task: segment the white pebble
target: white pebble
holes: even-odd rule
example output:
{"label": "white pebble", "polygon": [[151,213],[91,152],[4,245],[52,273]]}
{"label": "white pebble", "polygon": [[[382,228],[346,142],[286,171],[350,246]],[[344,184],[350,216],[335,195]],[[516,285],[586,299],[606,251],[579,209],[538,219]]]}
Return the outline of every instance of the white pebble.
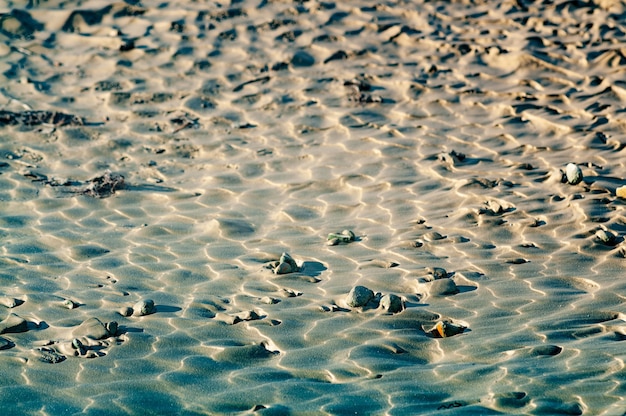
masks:
{"label": "white pebble", "polygon": [[572,185],[576,185],[582,181],[583,177],[582,171],[579,166],[573,163],[569,163],[566,167],[566,174],[567,182]]}

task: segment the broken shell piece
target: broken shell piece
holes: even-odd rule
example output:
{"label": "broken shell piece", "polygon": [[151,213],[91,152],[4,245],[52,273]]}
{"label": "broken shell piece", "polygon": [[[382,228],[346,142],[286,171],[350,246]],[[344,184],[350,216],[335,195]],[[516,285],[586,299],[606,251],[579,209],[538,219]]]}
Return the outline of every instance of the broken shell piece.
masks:
{"label": "broken shell piece", "polygon": [[363,286],[357,286],[352,288],[346,298],[346,303],[351,307],[362,307],[366,305],[370,300],[374,299],[374,292],[371,290]]}
{"label": "broken shell piece", "polygon": [[616,196],[622,198],[626,198],[626,186],[622,186],[618,188],[616,188]]}
{"label": "broken shell piece", "polygon": [[398,296],[394,294],[388,294],[381,297],[380,303],[380,307],[384,310],[390,313],[398,313],[404,310],[404,303],[402,299]]}
{"label": "broken shell piece", "polygon": [[62,302],[62,306],[70,310],[75,308],[79,305],[71,300],[67,299]]}
{"label": "broken shell piece", "polygon": [[616,237],[612,232],[603,230],[602,228],[595,233],[596,238],[600,240],[603,244],[610,245],[614,245],[615,243]]}
{"label": "broken shell piece", "polygon": [[148,315],[156,312],[156,308],[153,299],[145,299],[147,300],[142,300],[138,302],[133,306],[133,311],[134,309],[133,315],[142,316]]}
{"label": "broken shell piece", "polygon": [[436,323],[434,327],[426,331],[432,335],[437,338],[444,338],[449,337],[463,333],[467,328],[466,326],[459,324],[455,324],[448,320],[443,320]]}
{"label": "broken shell piece", "polygon": [[573,163],[569,163],[566,167],[566,171],[565,172],[568,184],[575,185],[582,181],[583,177],[582,171],[579,166]]}

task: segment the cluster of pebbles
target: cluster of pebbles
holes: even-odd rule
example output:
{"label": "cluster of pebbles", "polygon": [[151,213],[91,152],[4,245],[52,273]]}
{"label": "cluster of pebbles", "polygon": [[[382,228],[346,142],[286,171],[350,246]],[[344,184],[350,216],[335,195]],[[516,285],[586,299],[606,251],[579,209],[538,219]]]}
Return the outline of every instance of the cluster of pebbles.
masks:
{"label": "cluster of pebbles", "polygon": [[275,274],[279,275],[293,273],[301,271],[301,268],[292,257],[288,253],[284,252],[281,255],[279,260],[268,263],[266,267],[272,270]]}
{"label": "cluster of pebbles", "polygon": [[[121,343],[123,332],[115,321],[103,322],[97,318],[90,317],[77,326],[71,329],[66,339],[36,341],[31,352],[36,359],[48,363],[59,363],[70,357],[94,358],[106,355],[106,349],[112,345]],[[375,310],[388,314],[397,314],[403,312],[406,307],[404,299],[396,294],[376,292],[362,285],[352,287],[343,301],[350,310],[335,305],[331,308],[322,308],[322,310],[364,311]],[[429,294],[435,296],[447,296],[459,293],[458,287],[444,268],[430,268],[429,277],[422,283],[428,286]],[[14,313],[9,313],[6,319],[0,322],[0,334],[22,333],[34,329],[41,329],[41,323],[30,322]],[[423,328],[425,333],[438,338],[444,338],[463,333],[468,327],[445,318],[428,328]],[[304,272],[303,264],[299,264],[289,253],[283,252],[278,260],[267,263],[265,267],[277,275]],[[132,306],[124,306],[117,312],[123,317],[143,317],[157,312],[157,308],[153,299],[141,299]],[[249,311],[244,313],[235,315],[215,314],[214,318],[232,325],[242,322],[262,319],[265,317],[254,311]],[[331,246],[358,241],[352,230],[344,230],[339,233],[329,233],[327,241]],[[8,297],[0,297],[0,305],[10,309],[18,307],[24,303],[22,300]],[[0,336],[0,350],[16,347],[14,341]],[[81,306],[71,299],[64,299],[59,306],[72,310]],[[598,238],[610,242],[612,234],[598,231]],[[269,304],[276,303],[274,299],[268,298],[264,302]],[[278,324],[278,321],[270,323]]]}
{"label": "cluster of pebbles", "polygon": [[[376,292],[362,285],[357,285],[352,288],[344,299],[345,304],[349,308],[362,311],[369,310],[378,310],[388,314],[397,314],[402,312],[406,307],[404,299],[396,294],[384,294],[380,292]],[[445,269],[439,267],[429,268],[429,277],[422,282],[428,286],[428,293],[432,296],[446,296],[455,295],[461,291]],[[448,319],[442,319],[433,326],[423,328],[426,333],[437,338],[443,338],[461,334],[466,330],[467,326]],[[290,254],[283,252],[278,260],[267,263],[265,267],[277,275],[299,272],[303,271],[303,267],[299,265]],[[356,241],[356,234],[350,230],[344,230],[340,233],[329,233],[326,243],[330,246],[350,243]],[[322,306],[321,311],[350,311],[333,303],[330,307]],[[236,317],[230,323],[234,324],[243,320],[250,320]]]}
{"label": "cluster of pebbles", "polygon": [[[104,322],[95,317],[89,317],[69,331],[65,339],[55,340],[45,339],[33,342],[32,357],[46,363],[53,364],[63,362],[69,357],[95,358],[106,355],[106,349],[112,345],[119,344],[124,341],[121,337],[125,331],[121,331],[116,321]],[[0,334],[15,334],[27,332],[33,329],[41,330],[47,328],[43,322],[31,322],[12,312],[0,323]],[[139,300],[133,307],[122,308],[119,312],[121,316],[143,316],[152,314],[157,311],[153,299]],[[1,297],[0,304],[10,309],[15,308],[23,304],[22,300],[9,297]],[[0,337],[0,350],[9,349],[16,346],[15,342],[11,339]],[[76,308],[80,305],[72,300],[66,299],[61,302],[60,306],[71,310]]]}
{"label": "cluster of pebbles", "polygon": [[350,307],[355,308],[374,308],[372,309],[380,308],[385,311],[392,314],[398,313],[404,310],[405,306],[404,301],[398,296],[394,294],[382,294],[379,292],[375,293],[370,289],[364,286],[359,285],[352,288],[345,299],[346,304]]}

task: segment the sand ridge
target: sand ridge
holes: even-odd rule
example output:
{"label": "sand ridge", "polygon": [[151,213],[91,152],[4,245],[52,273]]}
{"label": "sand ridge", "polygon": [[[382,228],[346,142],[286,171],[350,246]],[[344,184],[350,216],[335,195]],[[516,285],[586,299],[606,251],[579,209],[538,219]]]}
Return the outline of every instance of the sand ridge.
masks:
{"label": "sand ridge", "polygon": [[[3,240],[0,279],[0,367],[5,375],[0,409],[25,414],[306,414],[554,414],[616,414],[624,411],[622,342],[625,334],[621,272],[624,259],[624,201],[615,194],[626,178],[622,109],[626,95],[623,78],[624,4],[616,2],[349,2],[234,1],[230,3],[92,0],[73,3],[52,0],[27,6],[11,1],[0,9],[0,138],[0,230]],[[565,176],[569,162],[581,169],[583,181],[569,185]],[[359,285],[367,289],[363,303],[347,296]],[[327,243],[344,230],[353,230],[355,238]],[[279,266],[283,252],[293,257],[297,267]],[[399,296],[402,307],[391,312],[391,295]]]}

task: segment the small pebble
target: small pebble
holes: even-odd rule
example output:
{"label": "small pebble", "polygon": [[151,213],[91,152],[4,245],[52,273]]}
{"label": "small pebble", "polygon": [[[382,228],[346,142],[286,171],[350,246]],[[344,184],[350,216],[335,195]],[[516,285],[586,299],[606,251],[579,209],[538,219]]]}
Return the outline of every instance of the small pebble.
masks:
{"label": "small pebble", "polygon": [[441,240],[446,238],[446,236],[442,235],[439,233],[435,231],[424,234],[424,238],[425,240],[430,242],[432,241],[436,241]]}
{"label": "small pebble", "polygon": [[462,325],[452,323],[452,322],[447,320],[443,320],[436,323],[436,325],[429,331],[432,335],[438,338],[444,338],[453,336],[464,332],[467,327]]}
{"label": "small pebble", "polygon": [[242,314],[238,316],[241,321],[252,321],[261,319],[260,315],[256,312],[256,311],[252,310],[251,311],[247,311]]}
{"label": "small pebble", "polygon": [[118,324],[116,321],[112,321],[105,324],[105,327],[108,332],[110,336],[115,336],[118,330]]}
{"label": "small pebble", "polygon": [[292,267],[289,263],[282,262],[278,264],[278,266],[274,269],[274,273],[278,275],[291,273],[294,271]]}
{"label": "small pebble", "polygon": [[327,240],[327,245],[332,246],[340,244],[346,244],[355,241],[356,237],[354,233],[350,230],[345,229],[340,233],[332,233],[328,234]]}
{"label": "small pebble", "polygon": [[351,307],[361,307],[365,306],[368,302],[374,298],[374,292],[371,290],[363,286],[355,286],[348,294],[346,299],[346,303]]}
{"label": "small pebble", "polygon": [[573,163],[569,163],[566,167],[566,171],[565,171],[567,182],[572,185],[576,185],[582,181],[583,177],[582,171],[579,166]]}
{"label": "small pebble", "polygon": [[284,252],[281,256],[279,260],[279,263],[286,263],[290,265],[294,271],[298,271],[298,266],[296,262],[288,253]]}
{"label": "small pebble", "polygon": [[428,283],[429,287],[429,294],[432,296],[446,296],[453,295],[459,293],[459,289],[453,280],[448,278],[444,278]]}
{"label": "small pebble", "polygon": [[597,238],[604,244],[609,245],[613,245],[615,242],[616,237],[613,233],[600,229],[595,234],[596,238]]}
{"label": "small pebble", "polygon": [[278,262],[270,263],[270,267],[273,267],[274,274],[286,274],[296,272],[300,270],[296,262],[288,253],[284,252],[281,256]]}
{"label": "small pebble", "polygon": [[105,324],[97,318],[92,317],[85,320],[76,328],[72,332],[75,337],[84,337],[96,340],[108,338],[110,334]]}
{"label": "small pebble", "polygon": [[616,189],[616,196],[620,197],[621,198],[626,198],[626,186],[622,186]]}
{"label": "small pebble", "polygon": [[153,299],[146,299],[138,302],[133,306],[133,311],[134,309],[133,315],[142,316],[152,314],[156,312],[156,308]]}
{"label": "small pebble", "polygon": [[278,299],[267,296],[260,298],[260,300],[261,302],[267,304],[275,304],[280,302],[280,300]]}
{"label": "small pebble", "polygon": [[133,308],[129,307],[123,307],[119,310],[119,314],[122,316],[127,317],[132,315],[134,311],[133,312]]}
{"label": "small pebble", "polygon": [[67,299],[63,301],[62,306],[70,310],[75,308],[79,305],[71,300]]}
{"label": "small pebble", "polygon": [[380,304],[382,309],[390,313],[398,313],[404,310],[404,304],[401,298],[394,294],[388,294],[381,297]]}
{"label": "small pebble", "polygon": [[434,279],[435,280],[443,279],[448,277],[448,275],[447,271],[443,268],[438,267],[434,267],[430,269],[430,273]]}

